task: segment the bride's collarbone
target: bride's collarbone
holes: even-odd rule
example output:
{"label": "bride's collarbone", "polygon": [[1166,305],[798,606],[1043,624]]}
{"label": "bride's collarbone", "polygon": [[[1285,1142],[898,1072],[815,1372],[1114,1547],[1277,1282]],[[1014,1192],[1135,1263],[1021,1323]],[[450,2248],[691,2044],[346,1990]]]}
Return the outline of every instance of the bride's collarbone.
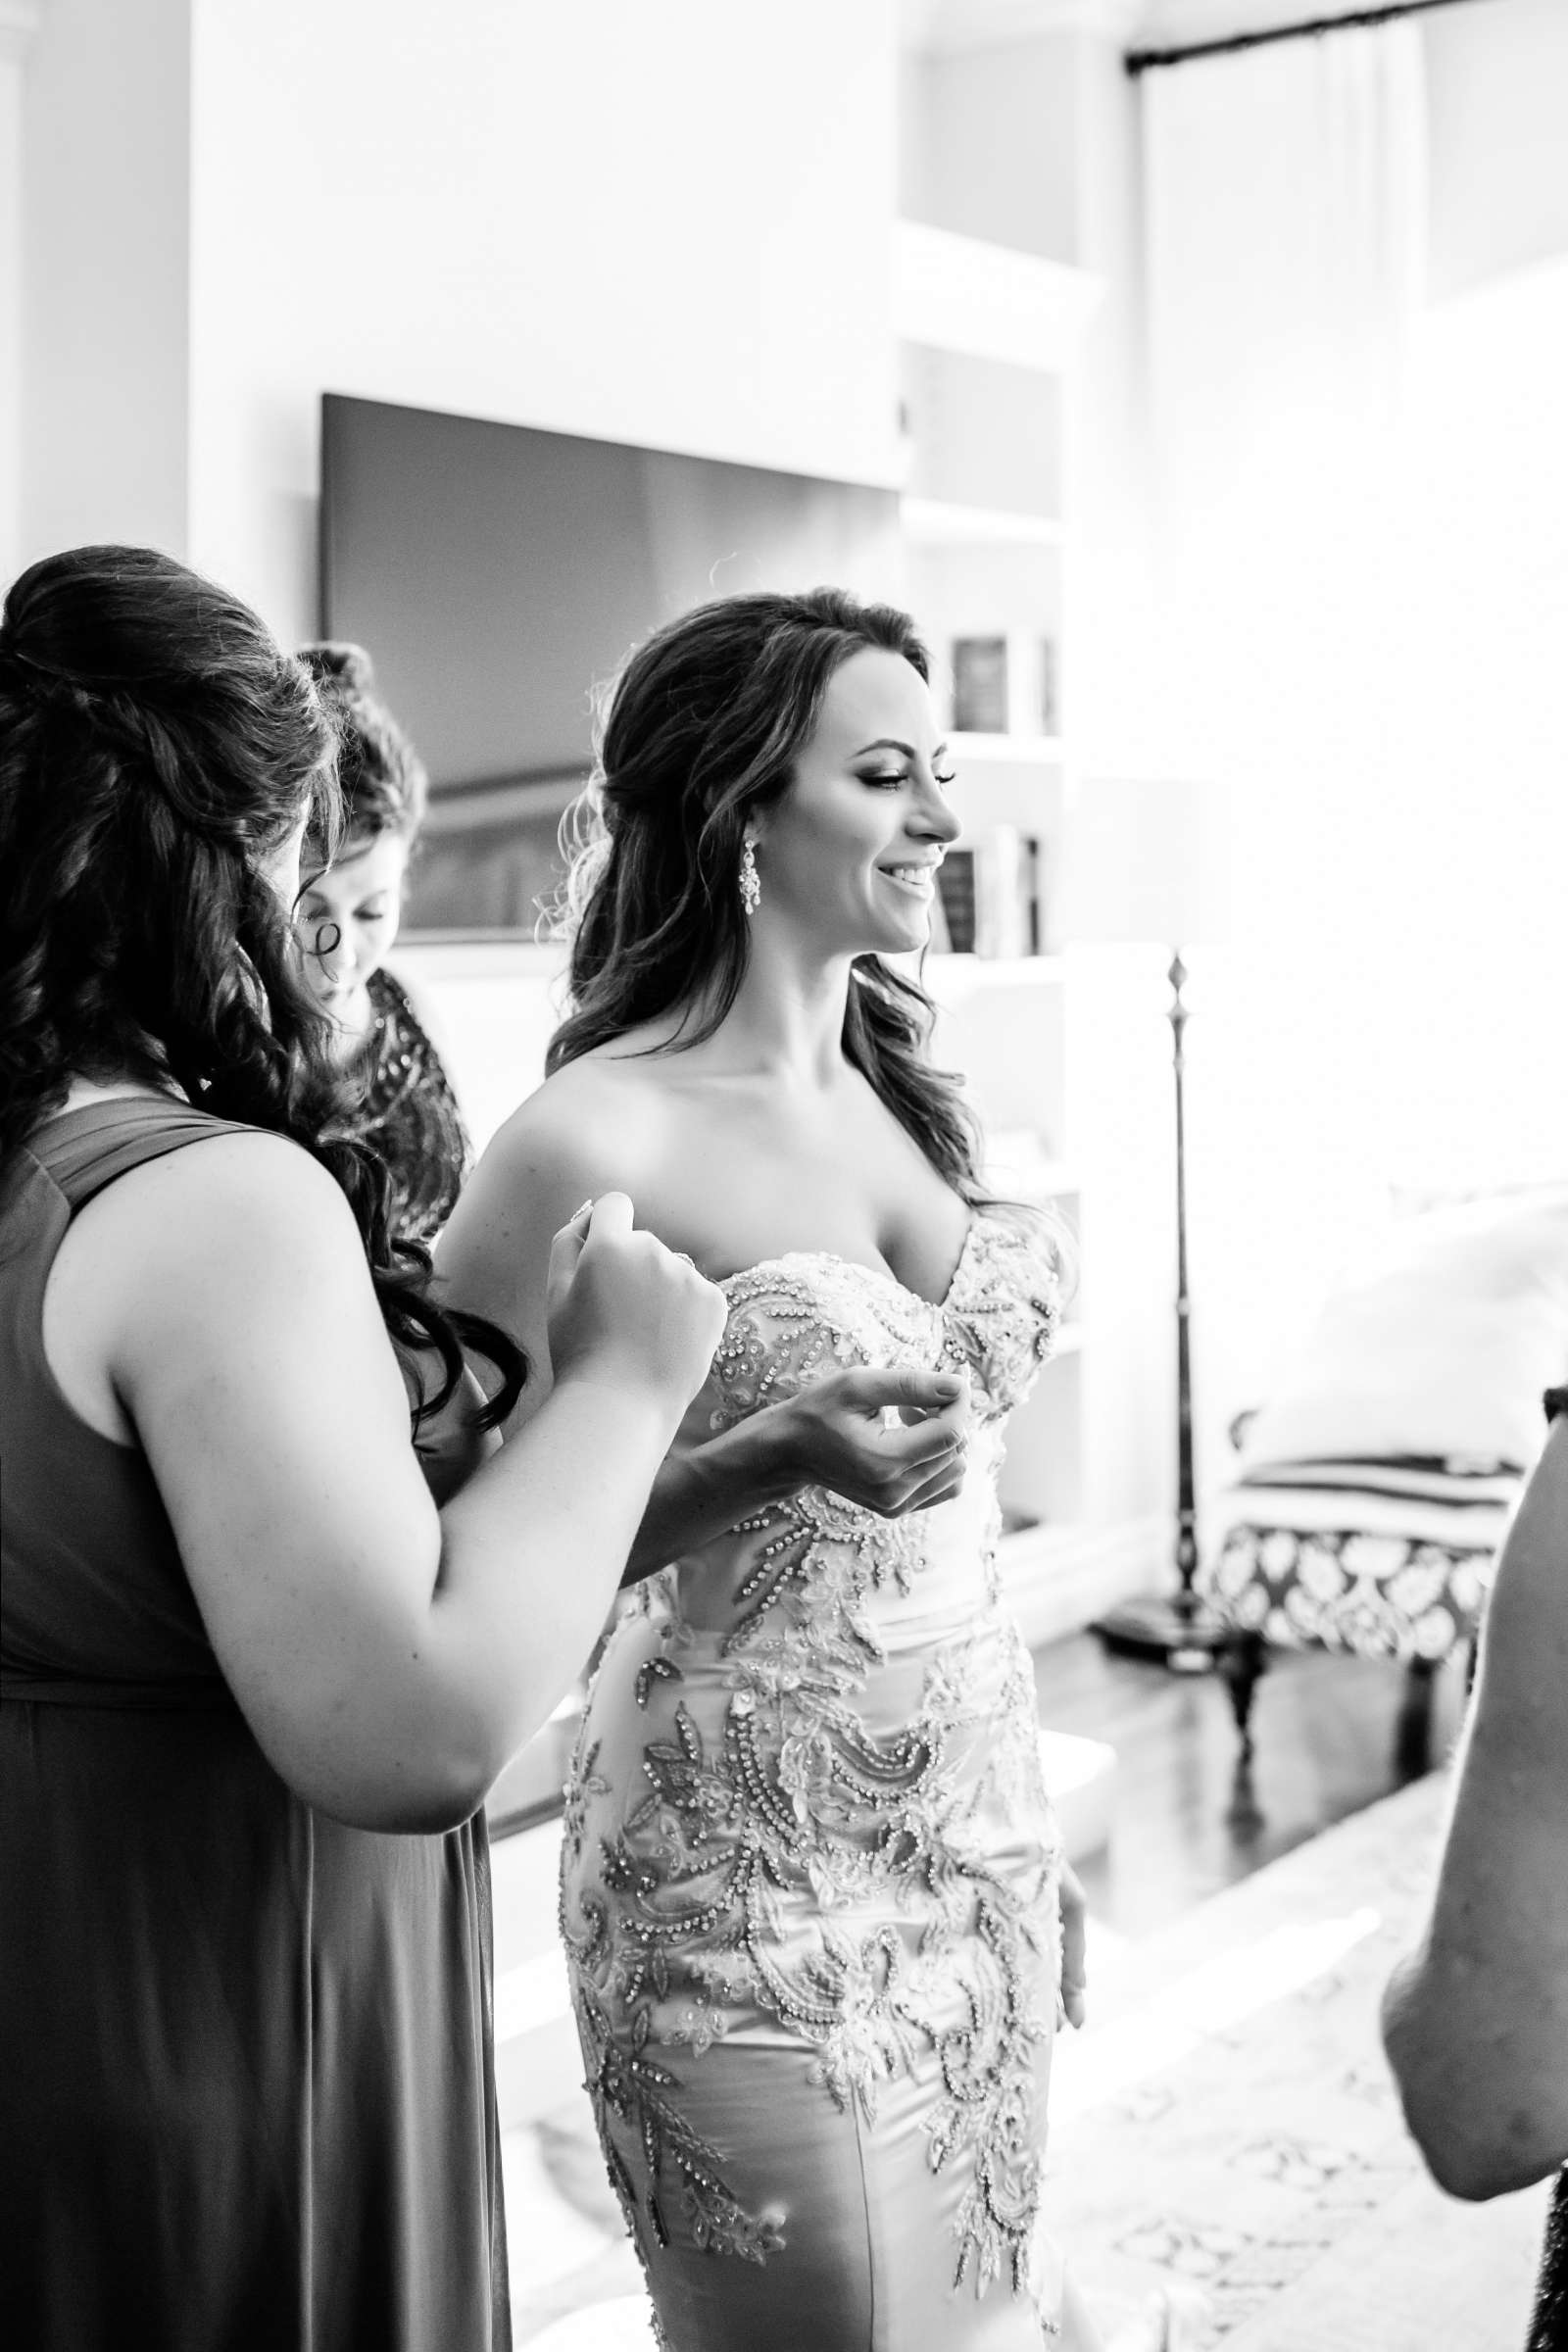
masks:
{"label": "bride's collarbone", "polygon": [[933,1189],[916,1197],[867,1193],[846,1184],[843,1168],[818,1182],[804,1168],[728,1164],[710,1160],[690,1168],[659,1205],[655,1227],[674,1247],[686,1248],[711,1279],[721,1279],[786,1258],[811,1258],[868,1267],[933,1303],[945,1298],[967,1236],[971,1212],[933,1173]]}
{"label": "bride's collarbone", "polygon": [[684,1250],[714,1280],[794,1255],[866,1265],[931,1301],[945,1298],[970,1225],[970,1210],[882,1104],[848,1098],[820,1114],[762,1092],[707,1082],[705,1073],[650,1064],[613,1073],[617,1132],[623,1152],[635,1134],[641,1181],[631,1187],[639,1217],[672,1248]]}

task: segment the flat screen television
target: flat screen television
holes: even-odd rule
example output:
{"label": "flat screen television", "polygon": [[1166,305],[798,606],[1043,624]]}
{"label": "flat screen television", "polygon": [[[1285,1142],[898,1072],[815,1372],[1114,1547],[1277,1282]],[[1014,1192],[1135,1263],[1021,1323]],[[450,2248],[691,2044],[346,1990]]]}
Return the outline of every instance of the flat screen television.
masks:
{"label": "flat screen television", "polygon": [[897,492],[329,393],[321,405],[320,624],[323,635],[366,647],[385,699],[417,747],[431,776],[430,815],[415,869],[405,927],[418,933],[536,936],[540,906],[559,881],[558,820],[591,767],[593,692],[655,626],[711,596],[760,587],[799,589],[830,581],[865,595],[897,598],[903,591]]}

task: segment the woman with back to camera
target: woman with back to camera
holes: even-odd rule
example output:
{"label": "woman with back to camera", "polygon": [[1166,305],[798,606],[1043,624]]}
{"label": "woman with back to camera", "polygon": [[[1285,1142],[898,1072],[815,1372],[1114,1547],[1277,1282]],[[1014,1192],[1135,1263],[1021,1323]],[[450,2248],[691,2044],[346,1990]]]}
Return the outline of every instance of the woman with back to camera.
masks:
{"label": "woman with back to camera", "polygon": [[1082,1911],[1041,1783],[1032,1674],[998,1587],[996,1481],[1004,1423],[1052,1347],[1060,1309],[1060,1252],[1043,1218],[988,1200],[958,1089],[924,1057],[929,1001],[886,960],[927,944],[937,863],[956,832],[921,644],[904,614],[824,590],[721,600],[661,629],[625,664],[607,713],[590,839],[572,874],[571,1012],[551,1045],[551,1076],[486,1151],[437,1252],[454,1298],[505,1319],[542,1359],[549,1232],[562,1204],[611,1182],[629,1187],[647,1223],[725,1290],[729,1322],[676,1454],[852,1366],[952,1378],[967,1391],[969,1476],[960,1493],[940,1459],[912,1514],[887,1525],[824,1481],[693,1544],[616,1628],[592,1687],[568,1796],[562,1911],[590,2087],[605,2152],[645,2265],[663,2341],[679,2351],[1024,2352],[1050,2331],[1074,2348],[1096,2339],[1039,2233],[1047,2078],[1059,1998],[1082,2015]]}
{"label": "woman with back to camera", "polygon": [[1385,1989],[1381,2024],[1408,2125],[1439,2183],[1455,2195],[1480,2200],[1515,2191],[1556,2174],[1526,2352],[1560,2352],[1568,2342],[1568,1387],[1567,1382],[1545,1393],[1549,1433],[1501,1544],[1487,1609],[1475,1697],[1465,1728],[1431,1911],[1419,1945],[1397,1967]]}
{"label": "woman with back to camera", "polygon": [[338,737],[337,773],[345,812],[335,845],[312,836],[305,845],[298,914],[307,981],[330,1020],[330,1055],[354,1092],[353,1105],[333,1131],[368,1145],[388,1165],[392,1181],[391,1224],[394,1238],[430,1244],[451,1212],[471,1154],[455,1088],[410,990],[385,964],[398,936],[411,860],[422,823],[428,789],[424,768],[413,745],[376,692],[370,659],[358,645],[325,642],[304,646],[299,657],[311,673]]}
{"label": "woman with back to camera", "polygon": [[490,2349],[510,2342],[491,2043],[488,1870],[480,1804],[494,1776],[562,1691],[598,1631],[671,1438],[723,1324],[720,1296],[604,1197],[553,1242],[547,1335],[555,1381],[537,1415],[438,1513],[417,1466],[393,1334],[436,1415],[462,1406],[464,1336],[488,1348],[504,1377],[485,1421],[511,1409],[524,1369],[502,1333],[453,1325],[389,1259],[384,1170],[353,1144],[319,1142],[339,1107],[289,929],[306,822],[331,792],[332,736],[309,677],[242,605],[162,555],[89,547],[36,564],[11,587],[0,622],[0,1437],[4,1456],[0,1730],[6,1883],[0,1920],[6,2318],[30,2352],[157,2343],[161,2352]]}

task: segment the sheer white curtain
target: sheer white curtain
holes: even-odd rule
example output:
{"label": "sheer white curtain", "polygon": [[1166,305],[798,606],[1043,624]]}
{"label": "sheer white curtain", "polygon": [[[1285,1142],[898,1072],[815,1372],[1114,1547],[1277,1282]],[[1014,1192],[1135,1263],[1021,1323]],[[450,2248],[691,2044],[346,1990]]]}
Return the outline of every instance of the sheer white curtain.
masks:
{"label": "sheer white curtain", "polygon": [[1149,361],[1153,443],[1162,713],[1192,759],[1230,770],[1253,808],[1285,813],[1316,752],[1354,745],[1364,715],[1359,660],[1348,677],[1338,666],[1357,652],[1394,557],[1389,531],[1391,432],[1398,417],[1411,331],[1419,312],[1426,220],[1423,58],[1414,26],[1397,24],[1201,60],[1145,77]]}
{"label": "sheer white curtain", "polygon": [[1147,733],[1174,768],[1212,771],[1230,786],[1234,811],[1239,945],[1214,972],[1192,1035],[1193,1244],[1202,1442],[1209,1475],[1224,1471],[1217,1422],[1249,1397],[1344,1255],[1386,1214],[1390,1181],[1471,1182],[1568,1163],[1562,1087],[1540,1058],[1562,921],[1541,861],[1565,849],[1561,714],[1549,748],[1542,606],[1568,626],[1568,595],[1553,558],[1564,516],[1524,494],[1521,474],[1562,494],[1562,435],[1545,422],[1563,388],[1551,292],[1538,283],[1476,329],[1423,311],[1427,126],[1419,32],[1410,23],[1284,43],[1145,75],[1149,358],[1156,501],[1157,641],[1147,666]]}

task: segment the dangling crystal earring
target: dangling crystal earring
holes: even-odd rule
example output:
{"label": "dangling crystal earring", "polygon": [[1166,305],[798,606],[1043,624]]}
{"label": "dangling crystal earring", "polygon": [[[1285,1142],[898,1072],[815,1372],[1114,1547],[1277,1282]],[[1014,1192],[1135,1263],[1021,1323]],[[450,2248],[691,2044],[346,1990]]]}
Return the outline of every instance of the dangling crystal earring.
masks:
{"label": "dangling crystal earring", "polygon": [[748,838],[744,843],[740,870],[740,893],[744,910],[748,918],[753,915],[760,902],[761,888],[753,842]]}

